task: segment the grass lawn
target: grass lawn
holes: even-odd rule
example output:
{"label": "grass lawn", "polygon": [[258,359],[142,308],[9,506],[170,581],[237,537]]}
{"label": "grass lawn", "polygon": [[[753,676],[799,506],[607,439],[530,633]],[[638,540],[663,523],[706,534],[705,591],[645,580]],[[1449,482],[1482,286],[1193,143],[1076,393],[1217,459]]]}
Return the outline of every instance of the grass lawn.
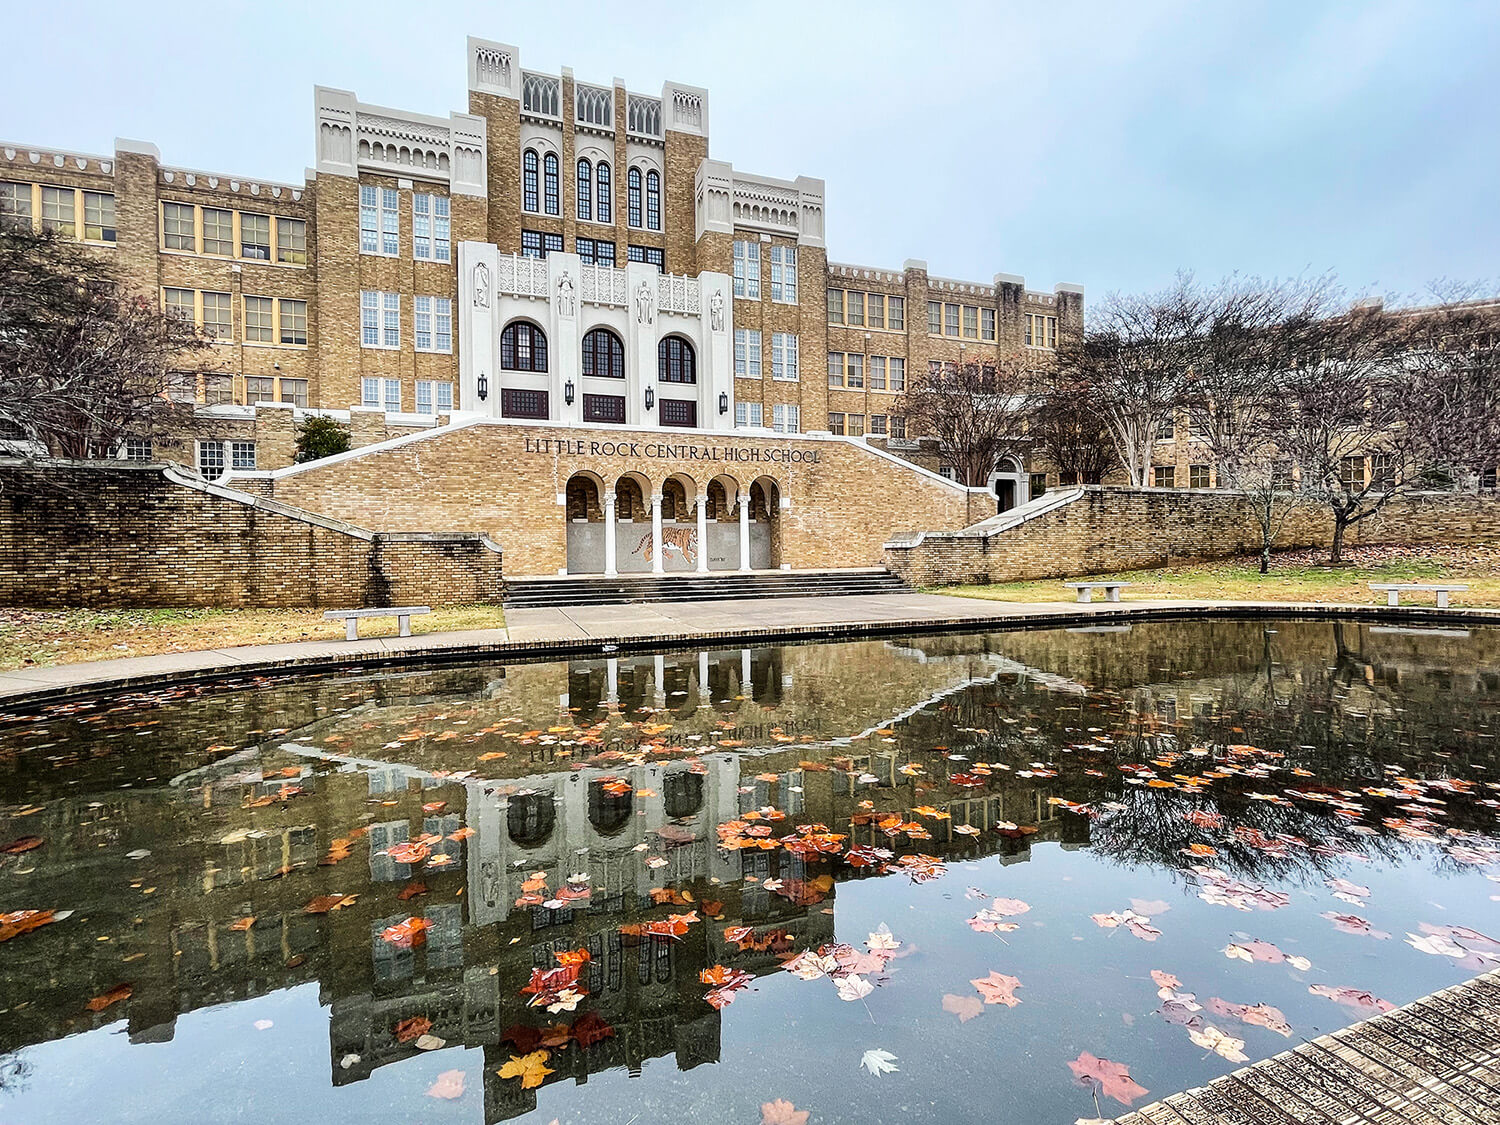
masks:
{"label": "grass lawn", "polygon": [[[1346,565],[1329,567],[1324,552],[1291,551],[1274,554],[1269,574],[1260,575],[1258,558],[1239,558],[1154,570],[1131,571],[1089,577],[1116,579],[1133,583],[1121,596],[1126,600],[1188,599],[1238,601],[1271,601],[1310,604],[1383,604],[1384,596],[1368,589],[1369,582],[1402,582],[1447,581],[1468,583],[1469,591],[1451,595],[1453,606],[1500,607],[1500,547],[1459,548],[1426,546],[1348,548]],[[1001,601],[1030,602],[1072,601],[1074,594],[1055,579],[989,585],[933,588],[930,592]],[[1403,596],[1404,603],[1433,605],[1432,594]]]}
{"label": "grass lawn", "polygon": [[[344,633],[343,622],[322,620],[322,610],[160,608],[131,610],[35,610],[0,607],[0,670],[246,645],[272,644],[341,638]],[[473,606],[442,609],[410,619],[413,633],[505,627],[500,606]],[[396,618],[360,622],[360,636],[395,636],[398,628]]]}

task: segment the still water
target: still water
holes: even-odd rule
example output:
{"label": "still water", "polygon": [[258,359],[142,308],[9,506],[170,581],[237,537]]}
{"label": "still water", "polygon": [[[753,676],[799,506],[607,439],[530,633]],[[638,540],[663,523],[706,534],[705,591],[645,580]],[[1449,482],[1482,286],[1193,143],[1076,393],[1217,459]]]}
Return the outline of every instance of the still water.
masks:
{"label": "still water", "polygon": [[1115,1115],[1500,964],[1496,752],[1500,633],[1256,621],[985,634],[247,681],[51,706],[0,716],[0,1122],[610,1122],[1069,1122]]}

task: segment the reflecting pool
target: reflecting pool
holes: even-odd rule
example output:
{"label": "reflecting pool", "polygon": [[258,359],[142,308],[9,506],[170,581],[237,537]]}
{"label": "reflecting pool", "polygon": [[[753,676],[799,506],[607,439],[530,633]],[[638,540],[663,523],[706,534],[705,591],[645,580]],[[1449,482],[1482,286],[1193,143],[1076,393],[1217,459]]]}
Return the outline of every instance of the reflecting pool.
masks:
{"label": "reflecting pool", "polygon": [[1121,1113],[1500,964],[1496,751],[1500,632],[1254,621],[1114,626],[252,680],[53,705],[0,716],[0,1122],[654,1122],[1069,1122]]}

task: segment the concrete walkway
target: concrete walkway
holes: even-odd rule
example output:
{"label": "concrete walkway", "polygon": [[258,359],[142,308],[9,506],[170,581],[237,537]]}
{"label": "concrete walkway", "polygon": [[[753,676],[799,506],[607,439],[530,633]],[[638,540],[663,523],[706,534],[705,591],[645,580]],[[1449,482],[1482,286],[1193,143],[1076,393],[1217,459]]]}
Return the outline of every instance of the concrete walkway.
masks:
{"label": "concrete walkway", "polygon": [[143,687],[181,680],[208,680],[279,672],[472,659],[516,659],[578,656],[618,650],[845,638],[854,636],[985,628],[1086,627],[1151,620],[1254,616],[1339,618],[1404,625],[1461,627],[1470,624],[1500,624],[1500,611],[1487,610],[1167,600],[1154,601],[1014,603],[917,593],[883,595],[633,604],[510,610],[505,629],[425,633],[406,638],[384,637],[239,647],[22,669],[0,673],[0,706],[84,693]]}

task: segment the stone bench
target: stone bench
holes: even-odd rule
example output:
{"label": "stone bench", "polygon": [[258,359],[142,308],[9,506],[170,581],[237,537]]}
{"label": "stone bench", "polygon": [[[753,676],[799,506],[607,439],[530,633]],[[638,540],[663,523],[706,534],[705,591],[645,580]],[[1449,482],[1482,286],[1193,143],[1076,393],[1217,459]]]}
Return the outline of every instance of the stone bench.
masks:
{"label": "stone bench", "polygon": [[1389,583],[1369,583],[1370,588],[1374,591],[1384,591],[1387,596],[1387,605],[1393,607],[1400,605],[1400,594],[1404,592],[1433,592],[1436,596],[1436,607],[1441,608],[1449,608],[1449,593],[1466,591],[1470,588],[1465,584]]}
{"label": "stone bench", "polygon": [[1127,582],[1109,581],[1087,582],[1065,582],[1064,585],[1074,589],[1077,594],[1077,601],[1081,603],[1090,603],[1094,600],[1093,591],[1102,588],[1105,592],[1105,600],[1111,602],[1120,602],[1120,589],[1132,584]]}
{"label": "stone bench", "polygon": [[415,615],[427,614],[431,612],[430,606],[409,606],[405,607],[374,608],[324,611],[324,620],[344,620],[346,627],[346,639],[351,640],[358,639],[358,621],[363,618],[396,617],[398,622],[399,637],[411,637],[410,618]]}

